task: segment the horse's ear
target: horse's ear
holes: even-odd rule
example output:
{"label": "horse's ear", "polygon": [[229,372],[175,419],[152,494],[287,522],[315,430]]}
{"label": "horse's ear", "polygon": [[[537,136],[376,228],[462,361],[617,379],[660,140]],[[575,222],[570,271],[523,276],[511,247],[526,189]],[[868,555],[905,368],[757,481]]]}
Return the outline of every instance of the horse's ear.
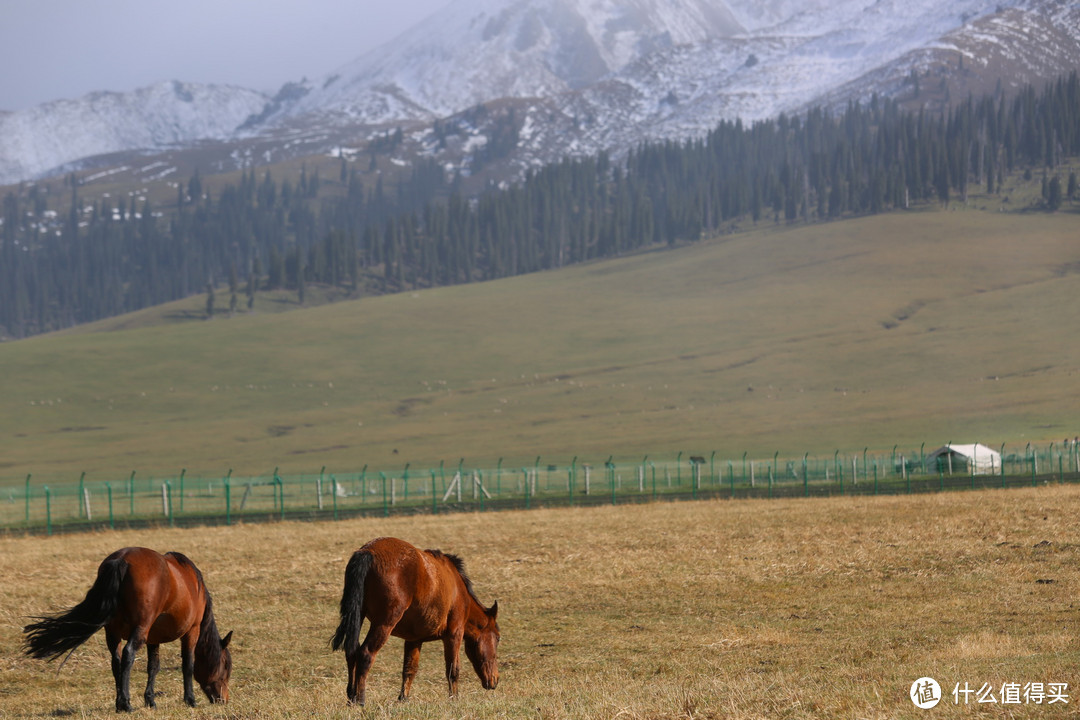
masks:
{"label": "horse's ear", "polygon": [[496,600],[490,608],[485,611],[488,616],[492,619],[496,619],[498,611],[498,601]]}
{"label": "horse's ear", "polygon": [[227,648],[231,640],[234,631],[230,631],[221,641],[221,648],[223,649]]}

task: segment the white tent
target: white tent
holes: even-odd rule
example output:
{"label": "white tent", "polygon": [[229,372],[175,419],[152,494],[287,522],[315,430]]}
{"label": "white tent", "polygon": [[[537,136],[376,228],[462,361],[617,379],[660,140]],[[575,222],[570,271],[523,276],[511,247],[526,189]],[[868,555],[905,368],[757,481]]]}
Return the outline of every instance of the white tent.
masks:
{"label": "white tent", "polygon": [[941,447],[927,456],[928,468],[945,472],[984,474],[995,474],[1001,471],[1001,456],[998,452],[982,444],[954,444]]}

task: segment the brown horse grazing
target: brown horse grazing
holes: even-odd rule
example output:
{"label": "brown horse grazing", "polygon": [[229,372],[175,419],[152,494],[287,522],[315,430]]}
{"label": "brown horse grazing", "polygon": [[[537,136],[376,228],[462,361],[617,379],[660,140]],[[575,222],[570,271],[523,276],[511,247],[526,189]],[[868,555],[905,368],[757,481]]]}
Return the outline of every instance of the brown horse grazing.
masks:
{"label": "brown horse grazing", "polygon": [[[496,655],[500,635],[497,623],[497,602],[487,609],[477,599],[460,558],[434,550],[421,550],[397,538],[379,538],[368,543],[352,555],[345,572],[344,589],[340,604],[341,622],[331,642],[333,650],[344,649],[348,668],[347,695],[351,703],[364,704],[367,676],[376,655],[392,634],[405,640],[400,701],[406,700],[418,669],[421,647],[424,642],[438,640],[443,643],[446,672],[450,696],[456,695],[461,645],[464,641],[466,653],[485,689],[495,689],[499,678]],[[371,623],[363,643],[359,643],[359,633],[365,616]]]}
{"label": "brown horse grazing", "polygon": [[[24,628],[26,653],[33,657],[52,660],[82,645],[99,629],[104,627],[116,688],[116,711],[131,711],[129,680],[136,653],[145,644],[147,648],[147,683],[144,695],[145,706],[155,707],[154,682],[160,666],[159,645],[180,639],[185,701],[190,706],[197,704],[192,683],[193,676],[212,703],[227,701],[231,662],[228,646],[232,632],[221,639],[214,618],[211,598],[200,572],[186,556],[172,551],[163,555],[145,548],[124,548],[109,555],[99,566],[96,580],[83,601],[64,613],[42,618]],[[120,640],[128,640],[121,653]]]}

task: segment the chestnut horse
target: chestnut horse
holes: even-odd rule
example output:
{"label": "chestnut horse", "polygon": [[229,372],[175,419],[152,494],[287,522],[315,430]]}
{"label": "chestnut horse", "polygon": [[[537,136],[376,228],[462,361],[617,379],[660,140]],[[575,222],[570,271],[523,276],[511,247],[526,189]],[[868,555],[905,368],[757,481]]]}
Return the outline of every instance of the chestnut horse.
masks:
{"label": "chestnut horse", "polygon": [[[348,670],[347,693],[350,703],[364,704],[367,676],[377,653],[392,635],[405,640],[400,702],[406,700],[418,669],[421,647],[424,642],[442,640],[446,672],[450,696],[456,695],[461,643],[485,690],[495,689],[499,678],[496,655],[500,635],[497,623],[497,602],[486,609],[477,598],[459,557],[434,550],[421,550],[397,538],[380,538],[371,541],[353,554],[347,565],[340,607],[341,622],[331,642],[333,650],[344,649]],[[365,617],[371,622],[363,643],[359,643],[359,634]]]}
{"label": "chestnut horse", "polygon": [[[147,648],[147,683],[144,695],[145,706],[155,707],[154,682],[160,666],[159,645],[180,639],[185,702],[190,706],[196,705],[192,682],[194,676],[211,703],[227,701],[231,662],[228,646],[232,632],[221,639],[214,618],[211,598],[200,572],[186,556],[172,551],[163,555],[145,548],[124,548],[109,555],[99,566],[96,580],[82,601],[66,612],[50,617],[42,617],[24,628],[26,653],[33,657],[51,660],[72,652],[103,626],[116,687],[116,711],[131,711],[129,680],[136,653],[144,644]],[[120,640],[128,640],[121,653]]]}

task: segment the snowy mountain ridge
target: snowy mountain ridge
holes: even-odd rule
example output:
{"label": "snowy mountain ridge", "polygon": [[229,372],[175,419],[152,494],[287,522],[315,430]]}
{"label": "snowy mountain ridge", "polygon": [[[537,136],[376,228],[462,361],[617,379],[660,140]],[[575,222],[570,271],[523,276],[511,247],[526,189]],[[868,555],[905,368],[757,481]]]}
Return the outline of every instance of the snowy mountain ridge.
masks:
{"label": "snowy mountain ridge", "polygon": [[[840,104],[876,92],[897,98],[912,70],[963,90],[1003,77],[1009,86],[1045,80],[1080,66],[1080,4],[1064,0],[683,0],[458,0],[396,38],[319,79],[286,84],[275,97],[240,88],[165,82],[127,94],[103,92],[0,116],[0,184],[40,176],[86,157],[123,150],[162,150],[210,139],[225,143],[259,143],[263,161],[297,152],[325,152],[350,137],[360,146],[375,128],[426,126],[484,103],[509,102],[519,108],[520,139],[515,161],[519,168],[576,153],[626,149],[643,141],[701,135],[724,119],[760,120],[820,103]],[[481,128],[477,136],[467,147],[484,144]],[[425,140],[420,150],[437,154]]]}
{"label": "snowy mountain ridge", "polygon": [[262,93],[235,87],[165,81],[129,93],[95,92],[76,100],[53,101],[21,111],[0,115],[0,183],[10,183],[33,178],[85,157],[132,149],[157,149],[212,138],[229,137],[243,120],[261,109],[268,100]]}

